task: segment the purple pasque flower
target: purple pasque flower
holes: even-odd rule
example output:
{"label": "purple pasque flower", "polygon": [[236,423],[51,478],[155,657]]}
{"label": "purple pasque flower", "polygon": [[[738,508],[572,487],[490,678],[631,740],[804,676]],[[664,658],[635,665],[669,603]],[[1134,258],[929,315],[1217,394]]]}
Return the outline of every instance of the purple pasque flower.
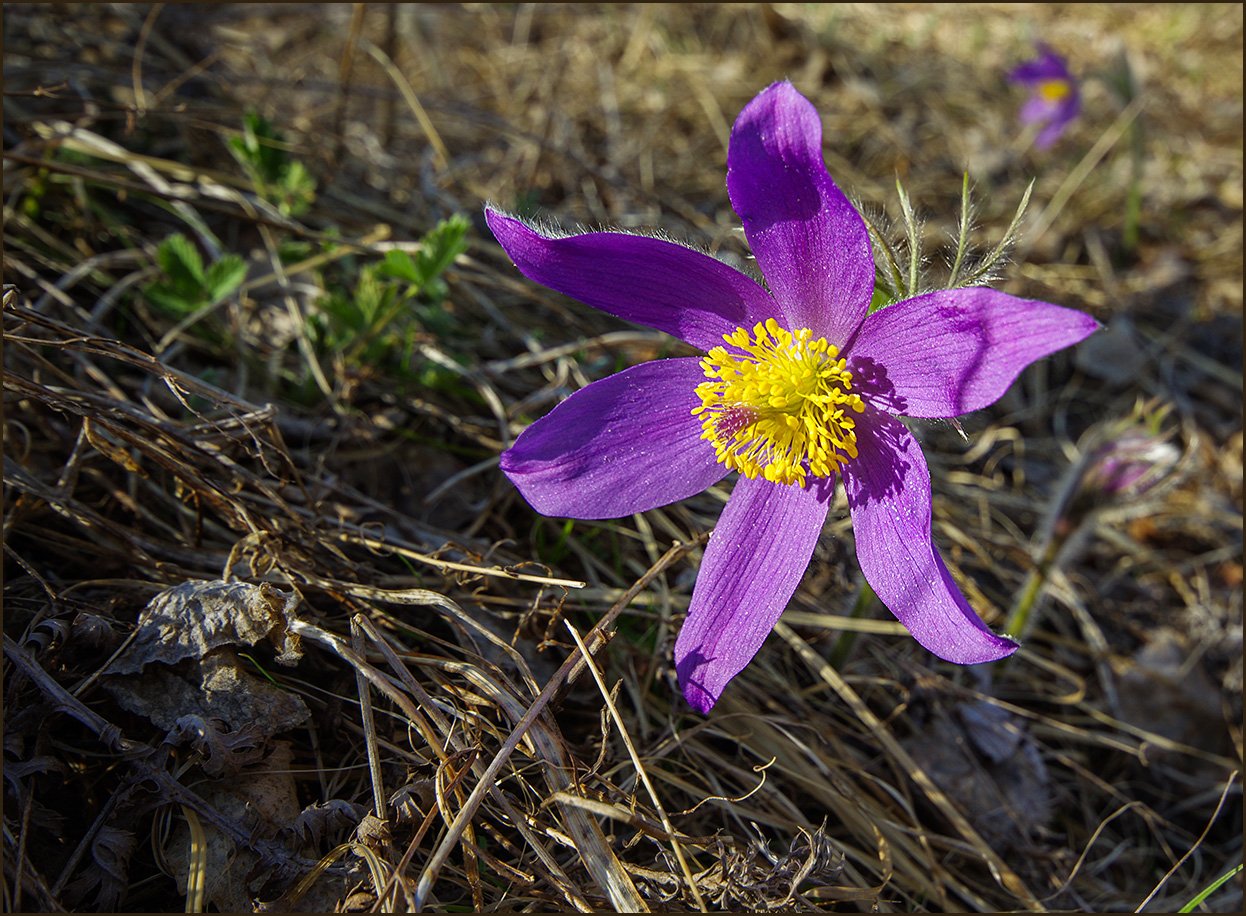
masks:
{"label": "purple pasque flower", "polygon": [[1008,79],[1030,89],[1031,95],[1018,113],[1022,125],[1041,124],[1041,128],[1035,140],[1035,147],[1045,149],[1054,144],[1080,112],[1081,103],[1078,83],[1068,68],[1065,59],[1042,42],[1037,45],[1039,57],[1021,64],[1008,73]]}
{"label": "purple pasque flower", "polygon": [[798,586],[822,529],[838,473],[846,489],[861,570],[880,599],[929,651],[954,663],[994,661],[1015,651],[1015,642],[990,632],[959,592],[932,543],[930,477],[919,444],[897,416],[948,418],[987,406],[1000,397],[1027,364],[1087,337],[1098,324],[1083,313],[982,288],[930,292],[868,314],[876,271],[865,223],[824,168],[820,120],[815,108],[786,81],[762,91],[736,119],[729,144],[727,188],[767,286],[707,255],[662,239],[612,232],[551,236],[490,208],[487,224],[524,276],[613,315],[672,334],[707,354],[642,363],[580,389],[524,431],[501,458],[501,467],[535,509],[545,515],[593,519],[619,517],[679,501],[738,471],[740,476],[707,547],[674,654],[684,696],[697,711],[708,712],[729,682],[755,655]]}
{"label": "purple pasque flower", "polygon": [[1152,403],[1138,405],[1129,416],[1094,427],[1085,438],[1092,443],[1080,485],[1086,493],[1120,501],[1132,500],[1143,495],[1170,476],[1180,464],[1181,450],[1171,440],[1176,430],[1163,427],[1172,405]]}

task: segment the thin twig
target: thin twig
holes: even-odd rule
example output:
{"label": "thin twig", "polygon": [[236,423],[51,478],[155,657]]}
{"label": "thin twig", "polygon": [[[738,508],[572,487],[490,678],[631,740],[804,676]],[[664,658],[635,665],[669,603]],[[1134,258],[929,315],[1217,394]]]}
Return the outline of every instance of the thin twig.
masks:
{"label": "thin twig", "polygon": [[1221,793],[1216,807],[1200,835],[1191,846],[1173,865],[1142,902],[1137,907],[1134,912],[1141,912],[1160,891],[1167,882],[1185,862],[1202,844],[1217,819],[1238,776],[1238,772],[1235,768],[1230,774]]}

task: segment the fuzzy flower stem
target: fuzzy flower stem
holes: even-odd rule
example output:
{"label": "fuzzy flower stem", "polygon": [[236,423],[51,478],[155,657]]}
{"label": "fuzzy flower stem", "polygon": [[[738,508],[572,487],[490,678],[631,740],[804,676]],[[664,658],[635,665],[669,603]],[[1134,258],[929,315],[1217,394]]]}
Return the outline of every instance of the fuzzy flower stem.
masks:
{"label": "fuzzy flower stem", "polygon": [[1028,574],[1017,599],[1005,623],[1004,632],[1022,640],[1033,623],[1030,618],[1049,578],[1058,567],[1061,551],[1078,526],[1069,517],[1069,510],[1092,460],[1092,455],[1087,453],[1071,466],[1066,473],[1039,530],[1038,539],[1037,561]]}
{"label": "fuzzy flower stem", "polygon": [[1005,623],[1004,632],[1022,640],[1031,625],[1030,619],[1047,582],[1053,572],[1060,565],[1056,562],[1065,538],[1052,538],[1046,545],[1038,562],[1027,574],[1019,596]]}

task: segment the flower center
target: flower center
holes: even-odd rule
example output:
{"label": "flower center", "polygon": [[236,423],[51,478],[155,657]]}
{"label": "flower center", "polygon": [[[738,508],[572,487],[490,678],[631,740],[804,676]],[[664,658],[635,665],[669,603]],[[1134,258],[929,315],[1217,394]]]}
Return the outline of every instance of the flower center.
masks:
{"label": "flower center", "polygon": [[851,375],[837,348],[805,328],[790,333],[771,318],[749,330],[738,328],[723,339],[735,352],[717,345],[700,361],[707,380],[695,388],[702,403],[691,412],[702,419],[703,437],[714,445],[718,461],[752,479],[760,475],[775,483],[805,486],[808,474],[823,478],[837,471],[844,462],[857,457],[855,422],[845,411],[862,412],[865,407],[859,395],[851,393]]}
{"label": "flower center", "polygon": [[1057,102],[1062,100],[1070,94],[1071,88],[1067,80],[1059,79],[1048,79],[1039,83],[1037,89],[1039,96],[1047,102]]}

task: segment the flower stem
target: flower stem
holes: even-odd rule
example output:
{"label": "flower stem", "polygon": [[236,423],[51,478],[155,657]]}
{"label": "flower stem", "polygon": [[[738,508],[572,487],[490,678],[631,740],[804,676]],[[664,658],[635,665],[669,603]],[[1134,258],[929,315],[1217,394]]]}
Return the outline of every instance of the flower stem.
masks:
{"label": "flower stem", "polygon": [[1080,537],[1081,519],[1074,510],[1074,501],[1093,456],[1085,454],[1067,470],[1037,533],[1037,561],[1028,574],[1004,626],[1004,633],[1022,641],[1033,624],[1032,616],[1044,591],[1044,587],[1052,574],[1063,562],[1067,562],[1066,544],[1070,552],[1077,547],[1069,542]]}
{"label": "flower stem", "polygon": [[[831,667],[837,670],[846,662],[850,655],[859,631],[849,629],[841,632],[828,657],[828,662]],[[860,589],[848,617],[853,620],[862,618],[876,598],[875,592],[869,584],[863,580]]]}
{"label": "flower stem", "polygon": [[1142,171],[1144,151],[1141,117],[1130,126],[1130,154],[1131,160],[1130,179],[1125,208],[1123,232],[1123,247],[1126,252],[1132,254],[1136,248],[1139,240],[1139,231],[1141,215],[1142,193]]}
{"label": "flower stem", "polygon": [[1029,623],[1031,613],[1036,605],[1054,565],[1055,559],[1060,547],[1060,542],[1053,538],[1048,544],[1038,564],[1028,573],[1020,594],[1011,611],[1004,625],[1004,633],[1019,639],[1023,639]]}

